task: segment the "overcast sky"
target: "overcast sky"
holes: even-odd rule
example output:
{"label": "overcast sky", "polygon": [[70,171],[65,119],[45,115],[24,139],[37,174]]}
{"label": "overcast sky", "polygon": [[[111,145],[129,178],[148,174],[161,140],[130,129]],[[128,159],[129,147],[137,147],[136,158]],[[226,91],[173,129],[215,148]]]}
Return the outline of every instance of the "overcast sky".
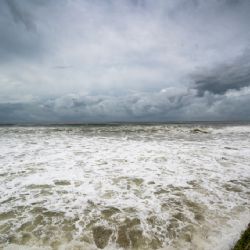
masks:
{"label": "overcast sky", "polygon": [[0,123],[23,122],[69,122],[160,121],[228,120],[250,120],[250,0],[244,0],[37,0],[0,0]]}

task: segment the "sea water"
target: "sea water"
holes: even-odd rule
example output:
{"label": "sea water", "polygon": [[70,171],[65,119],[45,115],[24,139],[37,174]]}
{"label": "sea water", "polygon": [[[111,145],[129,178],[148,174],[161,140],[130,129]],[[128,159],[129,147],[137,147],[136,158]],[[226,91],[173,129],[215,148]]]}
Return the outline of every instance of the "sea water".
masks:
{"label": "sea water", "polygon": [[184,249],[229,250],[250,221],[250,125],[191,124],[187,125],[182,124],[129,125],[117,125],[95,126],[90,125],[78,126],[0,126],[0,249],[62,249],[96,249],[100,248],[111,249]]}

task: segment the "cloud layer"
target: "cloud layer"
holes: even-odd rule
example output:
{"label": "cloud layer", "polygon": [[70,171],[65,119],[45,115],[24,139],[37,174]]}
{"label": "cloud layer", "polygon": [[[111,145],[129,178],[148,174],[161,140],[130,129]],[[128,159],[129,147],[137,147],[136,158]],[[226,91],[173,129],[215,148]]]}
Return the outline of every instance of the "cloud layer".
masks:
{"label": "cloud layer", "polygon": [[98,122],[121,121],[245,120],[250,120],[250,67],[250,19],[249,15],[250,4],[249,0],[161,0],[157,1],[149,0],[58,0],[32,1],[2,0],[0,4],[0,123],[23,122]]}

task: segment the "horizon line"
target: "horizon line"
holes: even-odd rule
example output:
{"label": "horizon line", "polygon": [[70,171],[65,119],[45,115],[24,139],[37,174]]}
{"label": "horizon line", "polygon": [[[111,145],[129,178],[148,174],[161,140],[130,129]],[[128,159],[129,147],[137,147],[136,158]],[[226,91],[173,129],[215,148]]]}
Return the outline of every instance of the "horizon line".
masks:
{"label": "horizon line", "polygon": [[250,124],[250,120],[232,120],[224,121],[226,120],[221,121],[217,120],[209,121],[202,120],[198,120],[196,121],[145,121],[141,122],[137,121],[125,121],[95,122],[5,122],[0,122],[0,126],[84,126],[113,125],[113,126],[118,125],[151,125],[176,124],[184,124],[182,125],[189,124]]}

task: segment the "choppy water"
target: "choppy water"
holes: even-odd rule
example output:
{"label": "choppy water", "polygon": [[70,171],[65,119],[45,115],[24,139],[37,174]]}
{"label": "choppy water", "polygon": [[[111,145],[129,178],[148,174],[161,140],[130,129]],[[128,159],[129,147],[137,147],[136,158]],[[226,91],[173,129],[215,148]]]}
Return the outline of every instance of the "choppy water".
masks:
{"label": "choppy water", "polygon": [[98,247],[108,249],[209,249],[228,250],[237,239],[240,233],[250,221],[250,126],[174,125],[143,126],[125,125],[121,126],[23,127],[0,127],[0,249],[94,249]]}

